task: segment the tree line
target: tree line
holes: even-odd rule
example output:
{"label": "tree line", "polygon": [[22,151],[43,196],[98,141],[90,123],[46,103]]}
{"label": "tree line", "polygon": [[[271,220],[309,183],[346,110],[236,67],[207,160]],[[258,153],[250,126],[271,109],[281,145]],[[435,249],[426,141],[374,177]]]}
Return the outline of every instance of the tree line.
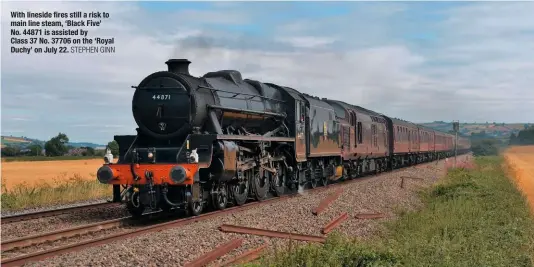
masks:
{"label": "tree line", "polygon": [[504,139],[498,139],[488,135],[483,130],[479,133],[472,133],[470,137],[472,150],[475,156],[487,156],[498,155],[500,151],[508,146],[515,145],[534,145],[534,125],[529,126],[525,126],[525,129],[519,131],[517,135],[514,133],[511,134],[508,140]]}
{"label": "tree line", "polygon": [[[103,157],[105,153],[104,149],[98,151],[91,147],[81,147],[77,149],[68,145],[69,139],[65,133],[59,133],[58,135],[45,142],[44,147],[40,144],[35,143],[28,145],[25,149],[15,146],[7,146],[2,149],[1,153],[3,157],[28,156],[42,156],[43,147],[45,155],[50,157],[67,156],[86,156]],[[470,139],[472,151],[475,156],[484,156],[497,155],[499,151],[510,145],[534,145],[534,124],[518,132],[519,134],[511,133],[509,140],[503,140],[497,139],[489,135],[484,131],[477,133],[471,133]],[[119,153],[119,147],[117,141],[110,141],[107,146],[116,157]]]}
{"label": "tree line", "polygon": [[[32,156],[43,156],[43,148],[44,150],[44,155],[49,157],[70,156],[103,157],[105,153],[105,150],[96,150],[91,147],[80,147],[78,148],[68,145],[69,139],[65,133],[59,133],[58,135],[45,142],[44,146],[38,143],[33,143],[27,146],[23,149],[18,146],[12,146],[8,145],[2,149],[1,153],[3,157]],[[107,144],[107,149],[108,147],[113,155],[118,155],[119,151],[119,147],[117,141],[112,141]]]}
{"label": "tree line", "polygon": [[511,134],[509,142],[509,145],[534,145],[534,125],[523,130],[519,131],[517,135],[513,133]]}

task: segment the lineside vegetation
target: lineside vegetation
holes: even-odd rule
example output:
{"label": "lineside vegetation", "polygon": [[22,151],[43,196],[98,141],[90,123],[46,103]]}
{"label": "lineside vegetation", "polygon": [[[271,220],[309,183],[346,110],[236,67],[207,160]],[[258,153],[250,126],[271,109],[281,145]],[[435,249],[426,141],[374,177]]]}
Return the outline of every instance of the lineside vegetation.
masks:
{"label": "lineside vegetation", "polygon": [[5,181],[2,182],[1,197],[1,206],[2,210],[16,210],[28,208],[40,207],[58,204],[64,204],[107,197],[110,198],[112,195],[112,189],[109,185],[100,184],[93,175],[90,181],[76,174],[68,179],[56,179],[53,181],[42,181],[34,185],[29,185],[25,183],[18,184],[9,190],[5,185]]}
{"label": "lineside vegetation", "polygon": [[438,184],[421,192],[421,197],[426,206],[422,210],[410,212],[400,212],[399,219],[382,224],[381,229],[371,240],[356,239],[348,239],[338,234],[330,235],[325,245],[312,244],[283,250],[245,266],[415,266],[534,266],[534,218],[529,212],[526,200],[507,176],[501,166],[504,161],[499,157],[482,157],[476,159],[477,166],[474,170],[458,169],[449,171],[447,177]]}

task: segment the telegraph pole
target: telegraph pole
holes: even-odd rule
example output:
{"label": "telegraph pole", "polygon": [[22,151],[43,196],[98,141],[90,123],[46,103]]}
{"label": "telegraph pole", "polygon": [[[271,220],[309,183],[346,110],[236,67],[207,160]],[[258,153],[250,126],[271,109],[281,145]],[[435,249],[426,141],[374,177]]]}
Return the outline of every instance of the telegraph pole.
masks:
{"label": "telegraph pole", "polygon": [[457,156],[458,137],[459,127],[459,121],[453,121],[453,129],[455,133],[455,137],[454,154],[454,168],[456,168]]}

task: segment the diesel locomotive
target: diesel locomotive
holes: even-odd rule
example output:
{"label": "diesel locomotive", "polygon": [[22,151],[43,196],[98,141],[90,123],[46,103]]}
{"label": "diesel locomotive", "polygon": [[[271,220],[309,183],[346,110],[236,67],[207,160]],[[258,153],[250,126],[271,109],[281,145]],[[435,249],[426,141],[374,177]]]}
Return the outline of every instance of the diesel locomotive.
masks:
{"label": "diesel locomotive", "polygon": [[315,97],[285,86],[242,78],[241,73],[235,70],[223,70],[207,73],[200,77],[189,74],[189,59],[171,59],[166,62],[167,70],[153,73],[144,78],[135,89],[132,101],[132,112],[138,126],[136,135],[121,135],[113,137],[120,147],[117,163],[107,162],[96,173],[100,183],[113,185],[114,201],[126,203],[126,207],[133,216],[139,216],[146,210],[161,210],[181,209],[198,216],[209,205],[215,209],[224,209],[228,204],[242,205],[248,200],[261,200],[301,188],[323,186],[337,181],[390,170],[452,156],[456,145],[458,154],[467,153],[470,148],[469,139],[459,137],[457,145],[454,136],[337,100]]}

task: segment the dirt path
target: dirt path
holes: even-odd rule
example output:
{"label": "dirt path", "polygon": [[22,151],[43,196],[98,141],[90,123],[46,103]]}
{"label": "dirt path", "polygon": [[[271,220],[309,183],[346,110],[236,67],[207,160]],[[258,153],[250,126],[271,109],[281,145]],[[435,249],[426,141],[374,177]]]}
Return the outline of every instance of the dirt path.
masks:
{"label": "dirt path", "polygon": [[531,208],[534,215],[534,146],[522,146],[520,147],[513,147],[509,149],[505,152],[505,157],[508,165],[512,170],[518,185],[526,196]]}

